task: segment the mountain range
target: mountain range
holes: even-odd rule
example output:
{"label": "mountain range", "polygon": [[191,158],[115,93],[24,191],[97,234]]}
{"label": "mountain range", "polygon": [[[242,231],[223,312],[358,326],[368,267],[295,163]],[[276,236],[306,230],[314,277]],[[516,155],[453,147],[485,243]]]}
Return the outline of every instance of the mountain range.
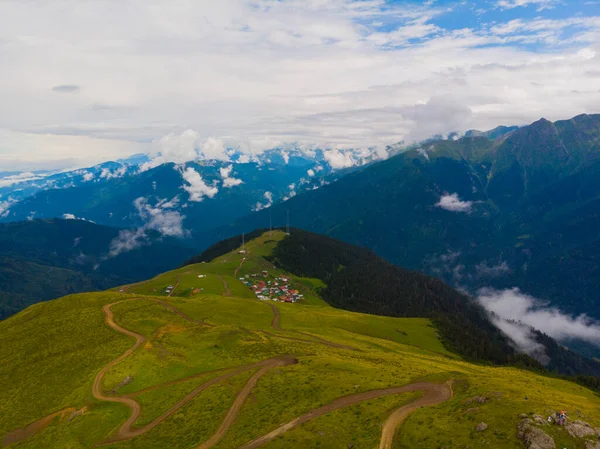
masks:
{"label": "mountain range", "polygon": [[321,189],[300,195],[265,211],[258,212],[203,237],[207,242],[268,223],[268,216],[276,225],[285,225],[288,215],[293,226],[336,237],[342,240],[370,248],[386,259],[401,266],[426,272],[473,292],[483,287],[502,289],[515,287],[573,314],[586,314],[600,319],[600,307],[596,296],[600,283],[600,273],[596,250],[600,245],[600,115],[584,115],[553,123],[544,119],[519,129],[507,128],[488,133],[474,133],[460,139],[434,141],[348,175]]}
{"label": "mountain range", "polygon": [[[595,295],[600,287],[600,267],[597,255],[600,241],[600,115],[582,115],[553,123],[544,119],[523,127],[499,127],[489,131],[470,131],[462,137],[454,135],[407,147],[388,148],[385,160],[361,159],[355,154],[347,157],[359,162],[344,169],[330,161],[323,150],[309,156],[304,152],[275,150],[265,153],[259,160],[239,162],[240,155],[233,155],[230,161],[199,161],[182,164],[167,163],[141,170],[147,160],[121,177],[90,182],[63,189],[45,189],[12,204],[4,214],[4,221],[23,220],[32,215],[80,218],[120,228],[99,252],[118,254],[144,246],[149,252],[152,242],[169,242],[188,249],[172,252],[175,267],[190,254],[225,238],[258,228],[290,225],[366,247],[393,264],[429,274],[471,295],[490,302],[489,310],[547,333],[595,357],[600,336],[594,320],[600,319],[600,306]],[[519,327],[506,325],[505,332],[522,333]],[[55,265],[61,268],[70,265],[63,260]]]}

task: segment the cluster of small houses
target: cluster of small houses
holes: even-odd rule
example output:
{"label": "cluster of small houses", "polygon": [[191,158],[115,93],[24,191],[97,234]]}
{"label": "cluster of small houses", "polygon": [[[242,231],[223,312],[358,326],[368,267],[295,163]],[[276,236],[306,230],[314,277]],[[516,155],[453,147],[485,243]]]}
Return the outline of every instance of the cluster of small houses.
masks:
{"label": "cluster of small houses", "polygon": [[258,299],[263,300],[268,300],[293,303],[297,302],[304,297],[298,290],[291,287],[289,283],[290,279],[284,276],[271,278],[273,279],[267,281],[268,271],[262,271],[261,275],[257,274],[247,275],[238,279],[254,292]]}

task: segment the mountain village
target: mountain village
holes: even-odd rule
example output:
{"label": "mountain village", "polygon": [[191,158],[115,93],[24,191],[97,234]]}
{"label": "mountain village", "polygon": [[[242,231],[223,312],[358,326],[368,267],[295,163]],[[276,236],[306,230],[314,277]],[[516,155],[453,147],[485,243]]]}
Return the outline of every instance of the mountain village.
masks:
{"label": "mountain village", "polygon": [[253,274],[240,277],[239,280],[252,290],[259,300],[268,300],[282,302],[295,303],[302,299],[303,295],[296,289],[290,285],[290,278],[283,276],[277,277],[273,276],[269,277],[268,271],[262,271],[262,274]]}

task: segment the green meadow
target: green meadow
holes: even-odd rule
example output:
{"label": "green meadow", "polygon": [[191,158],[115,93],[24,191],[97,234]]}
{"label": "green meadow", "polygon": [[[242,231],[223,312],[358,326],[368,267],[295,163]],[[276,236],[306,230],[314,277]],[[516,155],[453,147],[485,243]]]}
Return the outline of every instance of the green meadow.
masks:
{"label": "green meadow", "polygon": [[[67,407],[87,408],[81,415],[55,419],[46,427],[7,447],[22,448],[87,448],[106,442],[130,416],[131,410],[123,404],[99,400],[91,393],[94,380],[102,368],[132,347],[136,340],[106,325],[102,306],[127,300],[111,306],[116,324],[145,338],[141,346],[106,372],[100,388],[109,395],[133,397],[142,410],[133,428],[140,428],[157,419],[200,386],[240,367],[254,366],[207,387],[147,433],[102,447],[119,449],[166,448],[194,449],[215,434],[246,382],[260,370],[257,363],[283,355],[293,356],[298,363],[271,368],[257,381],[225,434],[213,448],[236,448],[342,396],[423,381],[442,383],[453,379],[453,398],[438,405],[417,409],[397,428],[393,448],[523,448],[516,436],[520,413],[546,415],[563,407],[595,426],[600,426],[600,396],[577,384],[513,368],[470,364],[444,348],[430,320],[381,317],[333,309],[318,297],[319,280],[294,277],[279,270],[265,259],[284,234],[276,230],[246,244],[244,255],[237,250],[209,262],[186,266],[144,282],[99,293],[78,294],[35,305],[0,323],[0,444],[8,433]],[[421,396],[420,392],[391,395],[351,405],[312,419],[264,445],[268,449],[299,448],[378,448],[383,424],[391,412]],[[289,304],[260,301],[240,279],[268,270],[268,278],[287,275],[304,296],[302,302]],[[571,438],[562,428],[547,426],[545,430],[554,437],[558,447],[585,448],[585,440]],[[273,327],[273,304],[278,309],[280,330]],[[177,314],[154,299],[168,303],[193,320]],[[474,431],[481,421],[489,425],[485,432]],[[474,396],[486,398],[482,403],[473,403]],[[171,297],[165,291],[172,285]]]}

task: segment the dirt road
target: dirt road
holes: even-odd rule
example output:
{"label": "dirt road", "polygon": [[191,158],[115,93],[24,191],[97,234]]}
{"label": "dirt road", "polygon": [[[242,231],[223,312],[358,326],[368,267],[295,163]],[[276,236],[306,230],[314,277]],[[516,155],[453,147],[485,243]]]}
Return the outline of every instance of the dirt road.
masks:
{"label": "dirt road", "polygon": [[171,291],[169,292],[168,297],[171,297],[175,291],[178,287],[180,283],[180,276],[178,276],[175,284]]}
{"label": "dirt road", "polygon": [[56,417],[60,417],[60,419],[64,419],[68,415],[72,415],[77,412],[73,406],[65,409],[58,411],[27,425],[26,427],[12,431],[5,435],[0,446],[1,447],[7,446],[24,440],[40,432],[50,425]]}
{"label": "dirt road", "polygon": [[140,404],[131,398],[122,396],[106,396],[102,390],[102,382],[106,372],[131,354],[147,340],[144,336],[119,326],[114,320],[114,316],[111,307],[120,303],[137,300],[145,300],[158,302],[186,320],[203,325],[208,325],[208,323],[194,319],[167,303],[158,299],[150,298],[130,298],[105,305],[102,309],[105,315],[105,321],[107,325],[118,332],[136,338],[135,344],[121,355],[104,366],[97,375],[94,381],[92,389],[93,396],[97,399],[102,401],[122,403],[129,407],[132,412],[130,417],[123,425],[120,429],[130,429],[138,418],[141,412]]}
{"label": "dirt road", "polygon": [[286,432],[312,419],[342,408],[365,401],[391,395],[417,391],[424,391],[426,395],[399,409],[386,421],[387,433],[385,426],[380,448],[391,448],[390,432],[392,438],[397,425],[411,412],[422,406],[438,404],[450,398],[452,394],[450,387],[445,384],[437,384],[421,382],[399,387],[368,391],[338,398],[326,405],[311,411],[281,426],[269,433],[246,444],[238,449],[255,449],[271,441]]}
{"label": "dirt road", "polygon": [[114,322],[114,317],[111,306],[124,302],[129,300],[123,300],[117,302],[105,305],[102,309],[105,315],[105,320],[108,326],[119,332],[128,336],[134,337],[136,341],[134,345],[120,356],[110,362],[102,368],[95,378],[92,389],[93,396],[97,399],[102,401],[122,403],[129,407],[132,412],[130,417],[123,426],[131,426],[138,418],[141,412],[141,407],[135,400],[125,397],[117,397],[105,396],[102,390],[102,382],[106,372],[134,352],[146,339],[143,335],[133,332],[121,327]]}
{"label": "dirt road", "polygon": [[268,303],[272,310],[274,315],[272,321],[271,325],[275,330],[282,331],[282,330],[279,325],[280,317],[280,313],[276,306],[272,303]]}
{"label": "dirt road", "polygon": [[[221,427],[211,438],[219,441],[223,436],[218,436],[220,431],[224,434],[231,425],[239,412],[242,404],[257,380],[269,370],[276,367],[285,366],[296,363],[296,359],[290,356],[281,356],[235,368],[230,372],[209,380],[196,388],[182,399],[175,404],[163,414],[144,426],[139,428],[133,428],[132,426],[139,416],[139,412],[128,419],[118,430],[115,435],[106,440],[102,445],[109,444],[120,441],[128,440],[146,433],[157,426],[189,402],[199,394],[217,383],[253,369],[262,368],[259,372],[253,376],[254,384],[250,385],[250,381],[238,396]],[[183,381],[199,376],[195,375],[177,381]],[[120,397],[133,401],[139,408],[139,404],[129,397]],[[244,397],[244,392],[248,387],[250,388]],[[228,423],[228,416],[232,415]],[[165,386],[168,384],[164,384],[160,386]],[[157,385],[154,389],[159,388]]]}
{"label": "dirt road", "polygon": [[231,296],[231,291],[226,280],[220,275],[217,275],[222,282],[223,283],[224,291],[224,295],[227,296]]}
{"label": "dirt road", "polygon": [[236,269],[235,268],[234,274],[234,278],[238,279],[237,278],[237,275],[239,270],[242,266],[244,262],[246,259],[246,257],[242,257],[242,259],[240,263]]}
{"label": "dirt road", "polygon": [[[147,340],[144,336],[124,328],[115,323],[111,307],[122,302],[136,300],[145,300],[156,301],[186,320],[199,324],[209,325],[202,321],[193,319],[173,306],[158,299],[150,298],[130,298],[106,305],[102,308],[107,325],[119,332],[135,338],[136,342],[132,347],[102,368],[94,380],[93,393],[95,398],[105,401],[123,403],[131,409],[131,415],[115,434],[99,445],[104,445],[131,439],[146,433],[157,426],[206,389],[222,381],[254,369],[259,369],[248,381],[233,403],[218,429],[209,439],[199,445],[196,449],[210,449],[221,441],[237,418],[244,403],[259,380],[272,369],[298,363],[294,356],[285,355],[238,367],[221,369],[212,372],[227,371],[197,387],[163,414],[141,428],[132,427],[141,414],[141,407],[133,398],[137,393],[121,396],[105,396],[101,388],[103,379],[107,371],[130,355]],[[387,396],[416,391],[424,391],[424,395],[416,400],[396,410],[384,423],[379,449],[391,449],[395,432],[400,423],[413,411],[421,407],[435,405],[452,398],[452,390],[450,384],[437,384],[422,382],[403,386],[363,392],[335,399],[328,404],[313,410],[244,445],[241,449],[251,449],[258,448],[288,431],[312,419],[342,408],[365,401]],[[321,343],[329,346],[350,349],[355,348],[330,342],[319,337],[299,332],[314,340],[306,340],[285,336],[275,336],[304,342]],[[144,392],[208,374],[207,372],[197,374],[144,389]],[[280,314],[276,306],[269,303],[273,313],[272,327],[277,331],[282,331],[279,324]],[[244,260],[243,259],[235,273],[236,275]]]}
{"label": "dirt road", "polygon": [[430,406],[439,404],[453,397],[453,391],[450,382],[442,385],[432,384],[431,390],[425,390],[425,395],[413,402],[399,408],[390,415],[383,426],[379,449],[392,449],[393,440],[396,430],[402,421],[412,412],[418,408],[426,406]]}
{"label": "dirt road", "polygon": [[212,435],[209,439],[199,445],[196,449],[210,449],[221,440],[234,422],[238,415],[242,406],[260,378],[266,374],[271,369],[278,367],[286,366],[297,363],[297,359],[291,356],[283,356],[274,359],[270,359],[269,363],[264,365],[257,373],[252,376],[238,395],[216,433]]}

